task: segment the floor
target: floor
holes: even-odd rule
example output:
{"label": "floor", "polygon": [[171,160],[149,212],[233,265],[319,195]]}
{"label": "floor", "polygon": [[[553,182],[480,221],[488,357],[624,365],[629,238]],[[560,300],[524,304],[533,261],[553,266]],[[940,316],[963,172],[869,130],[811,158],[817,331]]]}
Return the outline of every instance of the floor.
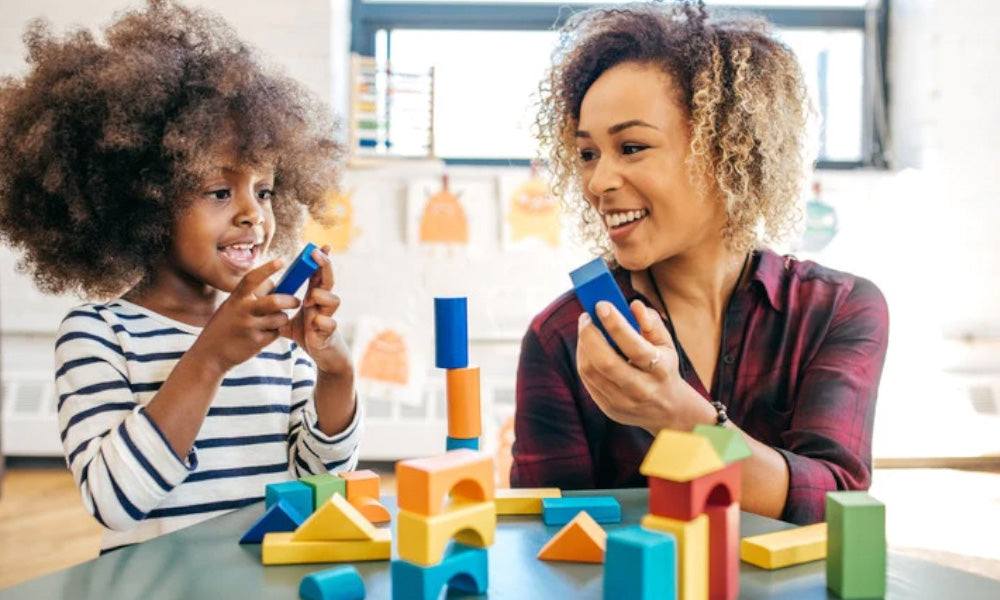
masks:
{"label": "floor", "polygon": [[[875,474],[871,493],[887,505],[886,536],[893,550],[1000,580],[1000,544],[996,535],[1000,528],[1000,474],[942,469],[878,469]],[[97,557],[101,529],[85,511],[69,473],[58,463],[34,463],[26,465],[9,464],[0,489],[0,589]],[[361,465],[383,475],[382,488],[384,493],[395,493],[395,484],[390,464]]]}

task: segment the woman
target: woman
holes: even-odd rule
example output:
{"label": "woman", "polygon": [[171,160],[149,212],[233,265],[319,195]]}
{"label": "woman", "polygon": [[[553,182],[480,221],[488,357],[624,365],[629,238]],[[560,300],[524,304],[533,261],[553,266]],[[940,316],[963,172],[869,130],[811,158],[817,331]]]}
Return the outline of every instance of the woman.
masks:
{"label": "woman", "polygon": [[868,488],[871,474],[871,437],[877,389],[887,345],[888,317],[885,300],[871,281],[765,250],[763,243],[779,239],[794,226],[803,174],[807,103],[802,74],[791,51],[753,20],[709,21],[702,2],[601,7],[578,14],[568,23],[542,95],[542,108],[537,121],[540,141],[549,152],[558,192],[581,217],[583,236],[603,251],[641,329],[637,333],[609,303],[598,304],[598,316],[622,353],[617,354],[569,291],[535,317],[523,340],[519,371],[512,485],[603,488],[645,486],[638,468],[656,433],[665,428],[688,431],[701,422],[742,430],[754,454],[743,463],[743,509],[800,524],[823,520],[826,491]]}

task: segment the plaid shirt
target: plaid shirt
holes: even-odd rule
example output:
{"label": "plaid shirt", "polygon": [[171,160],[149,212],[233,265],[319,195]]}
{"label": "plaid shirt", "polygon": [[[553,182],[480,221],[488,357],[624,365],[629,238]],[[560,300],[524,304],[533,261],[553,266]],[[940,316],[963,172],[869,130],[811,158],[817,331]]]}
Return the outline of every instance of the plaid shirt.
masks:
{"label": "plaid shirt", "polygon": [[[707,392],[679,344],[681,375],[702,396],[723,402],[731,419],[749,435],[781,452],[789,465],[790,482],[782,520],[802,524],[823,521],[826,491],[869,488],[871,473],[871,441],[877,392],[887,346],[888,312],[884,297],[873,283],[861,278],[763,250],[755,253],[747,282],[735,291],[725,314],[721,350],[711,394]],[[523,339],[517,381],[517,406],[511,484],[515,487],[559,487],[564,489],[642,487],[647,483],[637,469],[654,439],[646,430],[613,422],[595,404],[579,378],[576,365],[577,321],[582,309],[573,292],[565,293],[535,318]],[[614,275],[627,300],[650,302],[631,287],[628,272],[618,268]]]}

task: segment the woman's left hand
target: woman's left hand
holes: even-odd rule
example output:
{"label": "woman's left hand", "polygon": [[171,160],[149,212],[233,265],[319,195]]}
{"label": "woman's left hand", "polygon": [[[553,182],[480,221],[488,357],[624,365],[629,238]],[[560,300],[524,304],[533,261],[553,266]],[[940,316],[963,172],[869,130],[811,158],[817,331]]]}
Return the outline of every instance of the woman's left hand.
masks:
{"label": "woman's left hand", "polygon": [[352,374],[353,370],[349,349],[338,331],[338,324],[333,316],[341,304],[340,298],[332,292],[334,281],[332,263],[329,257],[330,246],[326,245],[321,249],[313,250],[312,257],[320,266],[311,278],[301,307],[288,324],[281,331],[282,335],[293,340],[309,354],[316,364],[319,373],[337,377]]}
{"label": "woman's left hand", "polygon": [[715,409],[680,376],[678,355],[670,335],[655,311],[636,300],[629,306],[641,329],[637,333],[621,314],[608,302],[600,301],[595,309],[603,326],[626,358],[617,353],[585,311],[580,317],[576,357],[578,373],[597,406],[611,419],[622,424],[642,427],[655,436],[662,428],[689,431],[698,423],[710,421]]}

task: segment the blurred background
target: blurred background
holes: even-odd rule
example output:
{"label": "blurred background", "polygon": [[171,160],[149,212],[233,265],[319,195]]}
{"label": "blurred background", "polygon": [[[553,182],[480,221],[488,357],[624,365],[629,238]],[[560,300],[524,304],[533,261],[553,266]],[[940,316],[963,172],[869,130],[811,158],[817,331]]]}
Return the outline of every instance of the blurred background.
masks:
{"label": "blurred background", "polygon": [[[551,28],[587,4],[532,2],[386,2],[371,0],[198,0],[187,4],[217,11],[268,59],[327,101],[342,123],[340,134],[350,153],[342,189],[331,204],[334,227],[307,226],[303,239],[333,245],[338,290],[344,301],[338,316],[354,353],[368,413],[361,460],[388,473],[395,459],[442,452],[446,431],[443,372],[433,367],[433,297],[445,295],[468,297],[470,360],[482,368],[483,448],[503,458],[508,453],[519,342],[532,316],[569,287],[568,271],[589,259],[546,188],[544,166],[533,165],[532,99],[557,36]],[[955,553],[963,565],[1000,578],[1000,546],[970,534],[1000,521],[1000,277],[1000,202],[999,123],[993,100],[998,94],[1000,4],[986,0],[733,0],[707,3],[714,10],[742,9],[767,17],[801,61],[818,115],[816,166],[802,192],[803,229],[779,249],[872,279],[890,303],[891,334],[874,429],[875,494],[912,506],[889,512],[889,542],[918,552]],[[97,542],[62,460],[55,411],[52,347],[58,321],[79,299],[42,296],[16,267],[18,256],[0,246],[0,448],[8,466],[0,468],[0,587],[96,555]],[[22,34],[30,18],[45,17],[57,32],[75,26],[97,29],[111,21],[114,12],[137,4],[120,0],[0,0],[0,74],[17,75],[25,70]],[[13,542],[31,516],[50,522],[63,511],[82,520],[73,545],[57,538],[32,568],[13,569]],[[907,511],[969,515],[917,530],[892,516]]]}

